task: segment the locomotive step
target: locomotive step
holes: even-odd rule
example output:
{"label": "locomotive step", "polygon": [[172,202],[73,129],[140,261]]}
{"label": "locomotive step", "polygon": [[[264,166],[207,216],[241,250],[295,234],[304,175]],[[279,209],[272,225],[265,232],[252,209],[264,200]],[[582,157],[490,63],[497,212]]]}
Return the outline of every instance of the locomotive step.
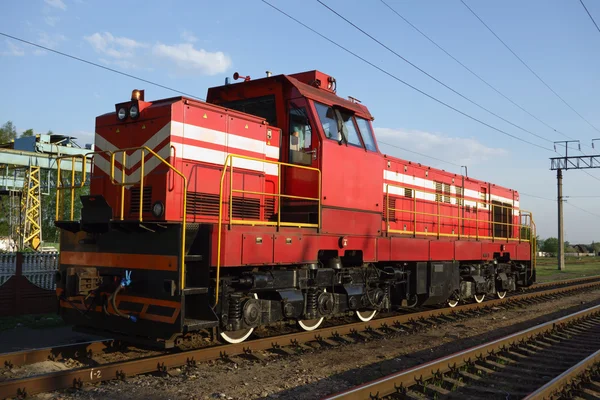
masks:
{"label": "locomotive step", "polygon": [[183,289],[183,294],[186,295],[206,294],[208,293],[208,288],[206,287],[189,287],[191,288],[187,288]]}
{"label": "locomotive step", "polygon": [[188,331],[192,331],[209,328],[219,325],[217,321],[210,321],[204,320],[190,319],[186,318],[185,320],[184,318],[184,325],[187,327]]}
{"label": "locomotive step", "polygon": [[185,258],[185,262],[198,262],[203,260],[203,256],[201,255],[186,255]]}

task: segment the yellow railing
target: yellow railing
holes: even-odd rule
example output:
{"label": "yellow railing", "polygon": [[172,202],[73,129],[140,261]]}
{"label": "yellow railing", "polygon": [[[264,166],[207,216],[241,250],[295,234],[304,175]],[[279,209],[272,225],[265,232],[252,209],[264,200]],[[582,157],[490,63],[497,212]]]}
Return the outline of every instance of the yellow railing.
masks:
{"label": "yellow railing", "polygon": [[[60,212],[61,208],[60,206],[61,198],[60,196],[61,190],[70,190],[70,216],[69,220],[74,220],[75,189],[85,187],[85,181],[87,161],[87,156],[97,154],[95,153],[89,153],[82,155],[73,155],[57,157],[57,175],[56,198],[56,204],[55,219],[58,220],[61,216]],[[71,179],[69,186],[61,185],[61,160],[69,159],[71,162]],[[76,172],[76,160],[80,159],[82,165],[81,170],[81,183],[77,185],[75,184]]]}
{"label": "yellow railing", "polygon": [[[519,211],[519,223],[493,221],[493,212],[491,207],[484,208],[490,213],[490,219],[479,219],[478,214],[480,209],[479,204],[482,199],[470,200],[475,202],[475,218],[468,218],[461,215],[465,208],[465,200],[464,195],[459,196],[431,191],[421,190],[394,185],[386,184],[386,198],[385,202],[386,212],[386,231],[390,233],[409,234],[415,236],[419,235],[443,237],[449,237],[485,239],[513,241],[531,241],[521,237],[522,228],[532,229],[532,214],[525,210],[516,210],[512,207],[494,204],[490,202],[484,201],[487,206],[497,207],[511,210],[510,216],[514,218],[514,211]],[[402,209],[390,207],[390,186],[401,190],[410,189],[412,194],[412,209]],[[390,228],[390,215],[392,211],[396,213],[407,213],[412,214],[411,222],[414,228],[410,231]],[[437,200],[422,201],[418,203],[429,207],[434,204],[437,209],[435,213],[429,212],[417,211],[417,192],[441,197]],[[441,233],[441,219],[448,219],[457,220],[457,233]],[[448,203],[438,201],[443,197],[456,200],[457,215],[442,214],[439,209],[443,206],[452,206],[452,202]],[[436,222],[437,232],[417,231],[418,222],[425,224]],[[495,230],[497,226],[506,227],[506,236],[495,236]],[[418,215],[435,217],[435,221],[431,220],[427,221],[423,217],[421,221],[416,220]],[[479,235],[480,227],[491,232],[491,236]],[[464,227],[463,221],[475,221],[475,226]],[[405,201],[410,198],[395,195],[394,200],[399,201]],[[470,230],[475,230],[475,235],[461,233],[461,229]],[[511,237],[514,233],[514,228],[518,228],[516,237]],[[528,223],[522,223],[523,219],[531,221]],[[407,219],[398,219],[403,222]]]}
{"label": "yellow railing", "polygon": [[[142,146],[115,150],[114,152],[105,151],[89,153],[85,155],[65,156],[57,158],[57,166],[58,170],[57,181],[56,214],[56,219],[59,219],[60,190],[71,189],[71,207],[70,220],[74,219],[74,199],[75,189],[84,186],[85,182],[85,163],[88,155],[92,155],[105,154],[110,156],[110,176],[111,184],[121,187],[120,206],[120,220],[124,220],[125,190],[126,186],[140,185],[140,190],[139,213],[138,218],[139,222],[143,222],[143,208],[144,168],[146,155],[151,155],[157,159],[171,170],[182,178],[183,182],[183,190],[182,195],[183,199],[181,245],[181,259],[180,263],[181,281],[181,290],[185,289],[185,242],[186,238],[187,206],[186,202],[187,198],[187,189],[188,185],[186,176],[182,173],[171,164],[147,146]],[[139,150],[141,152],[140,165],[140,179],[134,182],[126,182],[126,172],[127,152],[134,152]],[[72,160],[71,181],[71,185],[67,186],[60,185],[60,160],[68,158]],[[75,158],[81,158],[83,163],[82,170],[82,183],[79,185],[75,185]],[[118,182],[115,177],[116,170],[115,165],[115,157],[118,153],[122,153],[121,162],[121,182]]]}
{"label": "yellow railing", "polygon": [[[233,154],[228,154],[223,167],[220,181],[219,198],[218,240],[217,247],[216,280],[215,302],[214,306],[218,305],[221,258],[221,250],[222,236],[224,188],[225,177],[228,170],[230,174],[229,187],[228,216],[228,224],[233,225],[237,224],[244,225],[254,225],[284,227],[288,226],[292,227],[307,228],[315,228],[320,229],[321,225],[321,171],[317,168],[268,160]],[[278,175],[277,193],[271,193],[245,190],[239,189],[233,189],[234,159],[238,159],[258,162],[266,164],[277,165]],[[240,193],[273,197],[277,199],[277,221],[248,220],[238,219],[233,219],[233,193]],[[289,167],[298,169],[315,171],[318,176],[318,197],[315,198],[281,194],[281,183],[282,167]],[[295,223],[281,221],[281,198],[312,201],[316,201],[318,205],[318,219],[316,224],[312,223]]]}

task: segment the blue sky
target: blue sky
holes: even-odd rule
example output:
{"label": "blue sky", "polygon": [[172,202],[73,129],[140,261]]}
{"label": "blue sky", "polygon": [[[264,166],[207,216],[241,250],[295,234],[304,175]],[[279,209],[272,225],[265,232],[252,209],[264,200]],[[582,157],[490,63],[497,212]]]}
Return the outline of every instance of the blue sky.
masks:
{"label": "blue sky", "polygon": [[[353,96],[368,106],[375,118],[374,125],[380,140],[469,167],[470,176],[522,191],[522,208],[534,211],[541,237],[556,236],[556,203],[524,195],[529,194],[553,199],[556,195],[555,172],[549,170],[551,152],[522,143],[464,117],[405,86],[312,33],[260,1],[156,1],[96,2],[89,0],[32,0],[0,3],[0,31],[204,98],[208,87],[222,84],[234,72],[259,78],[268,70],[276,74],[318,69],[337,78],[339,96]],[[91,142],[96,116],[112,110],[115,103],[127,100],[133,88],[144,88],[148,100],[171,96],[175,93],[23,44],[0,36],[0,69],[1,73],[0,124],[11,119],[20,131],[31,128],[38,132],[52,131],[78,137],[81,143]],[[541,77],[576,110],[600,130],[598,107],[600,52],[600,36],[578,0],[464,1]],[[537,80],[458,0],[387,0],[388,4],[454,56],[531,113],[558,130],[582,141],[582,150],[591,154],[590,141],[600,135]],[[327,4],[389,47],[457,91],[513,123],[550,140],[566,139],[512,105],[431,44],[379,1],[323,0]],[[547,147],[553,146],[492,116],[436,83],[347,24],[316,1],[269,0],[272,4],[400,78],[463,111],[512,134]],[[598,199],[572,197],[565,206],[565,238],[572,242],[600,242]],[[564,194],[568,196],[600,196],[600,182],[581,171],[565,172]],[[460,168],[381,144],[383,152],[456,172]],[[591,14],[600,22],[600,2],[584,0]],[[600,171],[590,170],[590,174],[600,180]],[[580,207],[598,216],[590,215],[572,206]]]}

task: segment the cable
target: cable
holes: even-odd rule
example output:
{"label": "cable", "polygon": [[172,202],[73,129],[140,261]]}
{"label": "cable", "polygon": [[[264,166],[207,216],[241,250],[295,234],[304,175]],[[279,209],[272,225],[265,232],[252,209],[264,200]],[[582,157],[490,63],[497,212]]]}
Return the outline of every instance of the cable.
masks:
{"label": "cable", "polygon": [[205,99],[186,93],[182,91],[165,86],[142,78],[117,70],[80,58],[72,55],[49,48],[2,32],[0,32],[0,35],[18,41],[64,56],[75,60],[95,66],[112,72],[150,84],[159,87],[193,98],[203,101],[207,101]]}
{"label": "cable", "polygon": [[494,116],[513,126],[542,140],[552,143],[552,141],[544,137],[530,131],[506,119],[477,103],[438,79],[413,63],[368,33],[327,5],[320,0],[316,0],[322,5],[340,18],[371,39],[419,71],[454,93],[474,105]]}
{"label": "cable", "polygon": [[496,37],[525,67],[557,97],[574,112],[583,120],[595,130],[600,132],[600,130],[592,124],[579,113],[568,103],[555,91],[536,73],[505,43],[476,13],[466,4],[464,0],[460,0],[465,7]]}
{"label": "cable", "polygon": [[441,159],[428,155],[411,150],[402,147],[389,143],[379,140],[378,139],[378,143],[386,145],[406,151],[412,153],[438,161],[452,165],[458,167],[462,167],[461,165],[448,161]]}
{"label": "cable", "polygon": [[410,84],[361,56],[355,53],[322,34],[271,4],[265,0],[261,0],[261,1],[292,20],[343,50],[397,81],[403,84],[429,98],[462,115],[487,127],[510,137],[531,145],[551,152],[555,152],[553,150],[531,142],[509,133],[493,126],[466,113],[448,104],[425,92]]}
{"label": "cable", "polygon": [[600,29],[592,16],[585,5],[582,0],[580,0],[580,2],[587,13],[590,19],[591,19],[595,26],[598,31],[600,32]]}
{"label": "cable", "polygon": [[553,131],[567,138],[574,140],[575,139],[562,132],[536,116],[518,104],[484,79],[451,54],[449,52],[414,25],[383,0],[379,0],[400,18],[439,49],[470,73],[482,82],[504,98],[527,114]]}
{"label": "cable", "polygon": [[519,194],[524,196],[541,199],[544,200],[555,202],[558,201],[555,199],[551,199],[544,197],[533,195],[527,193],[521,192],[519,192]]}
{"label": "cable", "polygon": [[565,201],[566,204],[579,210],[596,217],[600,218],[600,215],[593,213],[580,207],[574,205],[570,203]]}
{"label": "cable", "polygon": [[593,195],[591,196],[563,196],[566,198],[600,198],[600,195],[597,196]]}

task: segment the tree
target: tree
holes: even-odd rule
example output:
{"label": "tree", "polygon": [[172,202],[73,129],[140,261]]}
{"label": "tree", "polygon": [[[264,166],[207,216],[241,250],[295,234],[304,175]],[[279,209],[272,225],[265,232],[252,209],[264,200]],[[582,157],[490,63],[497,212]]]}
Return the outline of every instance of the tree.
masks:
{"label": "tree", "polygon": [[558,239],[553,237],[544,240],[543,247],[540,249],[544,252],[556,254],[558,251]]}
{"label": "tree", "polygon": [[0,143],[8,143],[12,140],[16,138],[17,136],[16,128],[12,122],[13,121],[8,121],[1,127],[0,128]]}
{"label": "tree", "polygon": [[35,135],[33,129],[28,129],[22,133],[20,137],[30,137]]}

